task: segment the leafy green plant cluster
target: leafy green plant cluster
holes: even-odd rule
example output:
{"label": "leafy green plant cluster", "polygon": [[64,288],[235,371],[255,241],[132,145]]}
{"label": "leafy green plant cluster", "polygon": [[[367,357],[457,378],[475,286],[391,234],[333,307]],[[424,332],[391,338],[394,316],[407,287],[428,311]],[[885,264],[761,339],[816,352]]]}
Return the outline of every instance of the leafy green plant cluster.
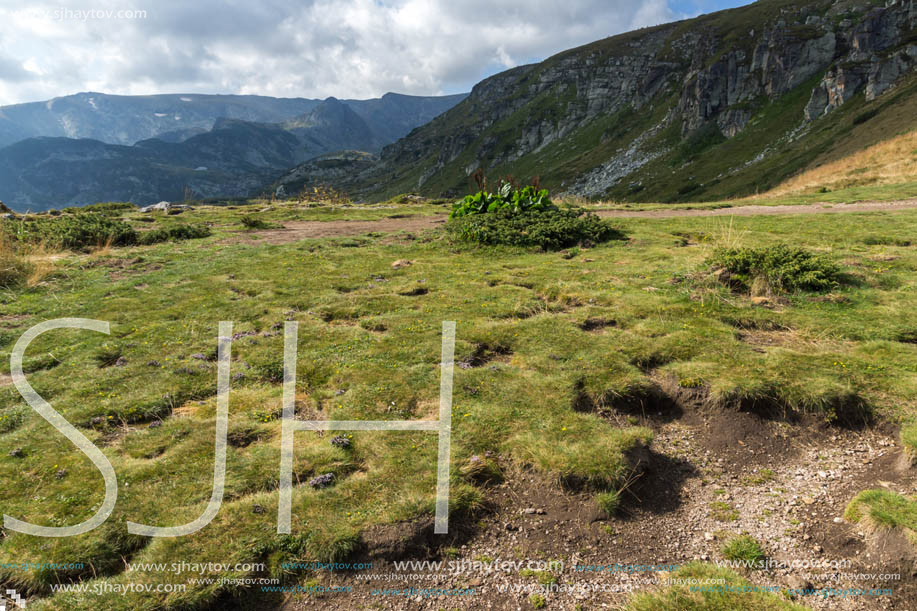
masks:
{"label": "leafy green plant cluster", "polygon": [[191,239],[197,239],[207,237],[211,235],[211,231],[207,226],[199,225],[180,224],[165,228],[159,228],[138,234],[137,243],[141,245],[148,245],[168,241],[177,241]]}
{"label": "leafy green plant cluster", "polygon": [[578,209],[562,209],[516,212],[508,208],[487,214],[475,214],[454,218],[446,225],[447,229],[457,240],[488,245],[503,245],[529,247],[536,246],[544,250],[555,250],[586,243],[598,243],[616,239],[623,239],[623,234],[594,214]]}
{"label": "leafy green plant cluster", "polygon": [[449,218],[455,218],[473,215],[491,213],[503,210],[509,210],[515,213],[556,210],[556,206],[550,201],[547,189],[540,189],[534,185],[517,188],[510,182],[502,182],[497,191],[489,192],[484,188],[473,194],[468,195],[454,206]]}
{"label": "leafy green plant cluster", "polygon": [[838,286],[842,279],[842,274],[839,266],[825,257],[804,249],[781,244],[762,248],[717,248],[706,262],[710,265],[729,271],[729,281],[736,283],[744,288],[749,288],[756,279],[764,280],[771,289],[786,291],[823,291],[832,289]]}

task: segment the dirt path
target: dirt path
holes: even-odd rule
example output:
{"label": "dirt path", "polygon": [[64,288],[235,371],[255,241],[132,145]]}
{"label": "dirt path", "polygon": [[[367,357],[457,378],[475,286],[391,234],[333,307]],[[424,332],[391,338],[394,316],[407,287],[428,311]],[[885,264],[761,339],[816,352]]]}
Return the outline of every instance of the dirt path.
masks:
{"label": "dirt path", "polygon": [[[227,243],[258,244],[283,244],[311,238],[358,236],[373,232],[390,233],[401,232],[418,232],[439,226],[446,222],[446,215],[393,218],[371,221],[288,221],[283,224],[283,228],[251,232],[241,232],[227,239]],[[887,211],[894,211],[917,208],[917,198],[887,202],[861,202],[846,204],[819,204],[770,206],[754,205],[715,209],[699,210],[676,209],[668,210],[600,210],[596,212],[602,218],[663,218],[767,215],[841,213]]]}
{"label": "dirt path", "polygon": [[620,210],[602,210],[597,212],[598,216],[606,217],[631,218],[662,218],[722,216],[744,216],[767,215],[835,213],[893,211],[917,208],[917,198],[894,201],[876,201],[841,204],[821,203],[805,205],[783,205],[775,206],[753,205],[703,210],[691,210],[685,209],[636,211]]}
{"label": "dirt path", "polygon": [[341,237],[358,236],[373,232],[392,233],[401,231],[408,232],[418,232],[436,227],[446,222],[446,216],[418,216],[414,217],[390,218],[373,221],[288,221],[283,223],[283,229],[262,230],[251,232],[240,232],[228,239],[228,243],[257,244],[284,244],[310,238]]}

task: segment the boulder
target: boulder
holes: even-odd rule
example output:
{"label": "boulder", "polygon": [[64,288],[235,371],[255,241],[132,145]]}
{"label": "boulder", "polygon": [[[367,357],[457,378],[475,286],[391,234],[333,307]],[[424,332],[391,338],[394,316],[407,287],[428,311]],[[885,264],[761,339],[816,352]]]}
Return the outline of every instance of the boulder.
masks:
{"label": "boulder", "polygon": [[139,212],[144,213],[148,213],[160,211],[172,214],[177,214],[192,207],[182,204],[174,204],[167,201],[162,201],[156,204],[140,208]]}

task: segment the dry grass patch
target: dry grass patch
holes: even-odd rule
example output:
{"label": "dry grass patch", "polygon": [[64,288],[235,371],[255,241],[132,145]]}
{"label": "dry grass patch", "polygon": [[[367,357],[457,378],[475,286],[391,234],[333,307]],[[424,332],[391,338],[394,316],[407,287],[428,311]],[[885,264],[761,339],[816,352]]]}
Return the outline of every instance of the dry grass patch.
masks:
{"label": "dry grass patch", "polygon": [[893,184],[917,180],[917,130],[916,130],[879,143],[836,161],[830,162],[802,173],[788,180],[768,193],[767,196],[777,196],[823,188],[833,190],[856,185],[871,184]]}

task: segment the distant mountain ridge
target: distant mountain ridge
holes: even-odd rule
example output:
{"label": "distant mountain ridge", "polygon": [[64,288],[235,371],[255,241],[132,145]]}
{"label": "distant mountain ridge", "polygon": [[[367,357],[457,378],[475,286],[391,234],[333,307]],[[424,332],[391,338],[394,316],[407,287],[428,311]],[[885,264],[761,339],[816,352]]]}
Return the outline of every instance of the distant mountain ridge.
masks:
{"label": "distant mountain ridge", "polygon": [[197,96],[187,95],[143,96],[137,99],[97,94],[80,94],[42,104],[0,108],[0,135],[44,130],[52,133],[20,140],[0,149],[0,199],[16,210],[40,210],[116,199],[142,204],[183,197],[187,189],[199,197],[243,197],[274,181],[284,170],[317,156],[348,149],[374,152],[460,102],[465,95],[434,97],[409,96],[389,93],[379,99],[356,101],[329,98],[323,101],[267,98],[259,96]]}
{"label": "distant mountain ridge", "polygon": [[[226,118],[261,123],[282,123],[307,114],[329,100],[298,98],[280,98],[252,95],[164,94],[141,96],[126,96],[85,92],[46,101],[0,106],[0,148],[30,137],[49,137],[88,138],[112,144],[132,145],[139,141],[164,135],[173,140],[182,132],[194,135],[211,129],[217,119]],[[384,142],[392,142],[423,122],[439,114],[464,98],[466,94],[426,97],[387,93],[380,98],[341,101],[372,126]]]}

